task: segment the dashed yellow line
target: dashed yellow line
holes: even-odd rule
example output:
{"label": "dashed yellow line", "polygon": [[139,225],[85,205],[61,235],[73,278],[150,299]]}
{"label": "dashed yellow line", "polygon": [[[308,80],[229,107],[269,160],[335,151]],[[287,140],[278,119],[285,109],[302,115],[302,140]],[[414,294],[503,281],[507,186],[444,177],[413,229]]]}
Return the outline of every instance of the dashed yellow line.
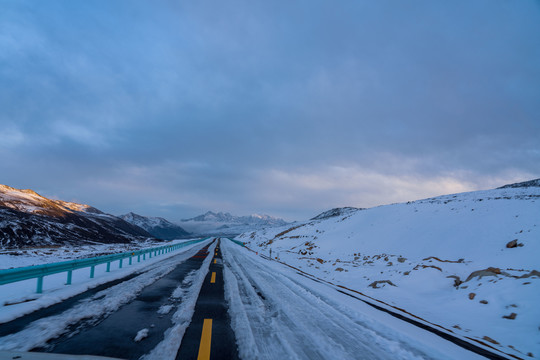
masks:
{"label": "dashed yellow line", "polygon": [[215,283],[216,277],[216,272],[212,272],[211,277],[211,283]]}
{"label": "dashed yellow line", "polygon": [[214,264],[216,264],[217,259],[214,259]]}
{"label": "dashed yellow line", "polygon": [[211,343],[212,329],[212,319],[204,319],[202,332],[198,356],[197,360],[209,360],[210,358]]}

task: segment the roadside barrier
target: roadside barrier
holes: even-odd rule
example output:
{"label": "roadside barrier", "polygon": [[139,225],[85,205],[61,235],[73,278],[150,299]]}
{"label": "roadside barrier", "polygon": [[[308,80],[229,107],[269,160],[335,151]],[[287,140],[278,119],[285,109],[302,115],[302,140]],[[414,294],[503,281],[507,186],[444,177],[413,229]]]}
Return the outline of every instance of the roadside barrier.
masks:
{"label": "roadside barrier", "polygon": [[240,241],[234,240],[230,238],[226,238],[229,240],[243,247],[245,247],[245,243]]}
{"label": "roadside barrier", "polygon": [[67,272],[67,278],[66,285],[72,284],[72,271],[78,269],[90,267],[90,278],[94,278],[96,265],[107,264],[105,272],[110,272],[111,267],[111,263],[118,260],[119,268],[123,268],[123,261],[128,258],[128,265],[132,265],[135,256],[138,262],[152,258],[152,256],[156,256],[174,251],[186,246],[207,240],[209,238],[188,241],[172,245],[168,245],[135,251],[76,260],[32,266],[17,268],[0,270],[0,285],[12,283],[30,279],[37,278],[37,293],[42,293],[43,289],[43,277],[63,272]]}

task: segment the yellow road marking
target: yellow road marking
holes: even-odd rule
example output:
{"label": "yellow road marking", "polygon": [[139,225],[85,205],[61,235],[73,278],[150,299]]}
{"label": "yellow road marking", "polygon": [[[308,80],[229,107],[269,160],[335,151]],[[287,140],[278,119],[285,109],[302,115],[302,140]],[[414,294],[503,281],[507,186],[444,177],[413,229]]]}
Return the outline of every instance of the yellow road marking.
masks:
{"label": "yellow road marking", "polygon": [[198,356],[197,360],[209,360],[210,358],[211,341],[212,331],[212,319],[204,319],[202,332]]}
{"label": "yellow road marking", "polygon": [[216,277],[216,273],[214,272],[212,272],[211,279],[211,283],[215,283]]}
{"label": "yellow road marking", "polygon": [[214,264],[216,264],[217,259],[214,259]]}

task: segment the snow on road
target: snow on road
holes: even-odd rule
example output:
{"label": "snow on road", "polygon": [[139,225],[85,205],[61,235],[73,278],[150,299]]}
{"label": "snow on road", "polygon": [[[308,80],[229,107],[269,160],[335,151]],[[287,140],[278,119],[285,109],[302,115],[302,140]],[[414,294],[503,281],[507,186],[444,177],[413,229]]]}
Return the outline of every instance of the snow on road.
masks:
{"label": "snow on road", "polygon": [[240,357],[244,359],[355,359],[478,359],[483,357],[465,350],[430,333],[403,322],[370,307],[364,303],[340,293],[327,285],[313,281],[278,263],[263,259],[231,242],[223,240],[222,247],[224,262],[225,295],[229,305],[229,312],[239,348]]}

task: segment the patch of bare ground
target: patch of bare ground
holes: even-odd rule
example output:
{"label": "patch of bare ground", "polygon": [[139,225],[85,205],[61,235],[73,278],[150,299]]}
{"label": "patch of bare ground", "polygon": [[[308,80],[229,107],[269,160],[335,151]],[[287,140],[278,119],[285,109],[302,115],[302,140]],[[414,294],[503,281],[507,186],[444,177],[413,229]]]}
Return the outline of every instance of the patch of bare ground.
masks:
{"label": "patch of bare ground", "polygon": [[450,275],[446,277],[449,278],[453,278],[454,280],[454,287],[456,287],[456,288],[460,286],[463,282],[460,278],[459,276],[455,275]]}
{"label": "patch of bare ground", "polygon": [[432,256],[431,256],[424,259],[422,260],[426,261],[431,260],[435,260],[440,262],[455,263],[463,263],[464,261],[464,259],[460,259],[456,261],[450,260],[441,260],[440,258]]}
{"label": "patch of bare ground", "polygon": [[282,232],[275,235],[274,239],[277,238],[278,238],[284,235],[301,227],[305,225],[303,224],[301,225],[295,226],[288,229]]}
{"label": "patch of bare ground", "polygon": [[305,226],[305,224],[303,224],[301,225],[295,226],[288,229],[279,233],[276,235],[271,239],[265,242],[261,243],[260,247],[261,246],[266,246],[272,244],[276,239],[281,237],[286,234],[299,228],[303,226]]}
{"label": "patch of bare ground", "polygon": [[[385,284],[388,284],[392,286],[397,286],[394,284],[389,280],[377,280],[379,281],[375,281],[368,285],[368,286],[373,288],[376,289],[384,287]],[[381,285],[383,286],[378,286]]]}
{"label": "patch of bare ground", "polygon": [[305,257],[301,257],[298,259],[305,260],[311,260],[319,262],[321,264],[325,262],[324,260],[319,258]]}
{"label": "patch of bare ground", "polygon": [[[481,278],[484,276],[497,276],[497,275],[519,279],[527,278],[532,277],[536,277],[540,278],[540,272],[536,270],[531,270],[528,274],[524,274],[520,276],[515,276],[503,271],[499,268],[493,267],[489,267],[486,269],[478,270],[473,272],[469,275],[465,281],[466,282],[476,277]],[[516,271],[518,270],[506,269],[512,271]],[[527,270],[522,270],[525,271]]]}
{"label": "patch of bare ground", "polygon": [[414,270],[418,270],[419,266],[420,267],[425,269],[426,268],[433,268],[438,270],[442,272],[442,269],[439,267],[432,265],[428,265],[418,264],[420,265],[416,265],[413,269]]}
{"label": "patch of bare ground", "polygon": [[500,344],[500,343],[493,339],[487,336],[484,336],[482,339],[487,341],[493,344],[497,344],[496,345]]}
{"label": "patch of bare ground", "polygon": [[506,244],[506,248],[513,248],[522,247],[524,246],[523,243],[518,243],[518,239],[514,239]]}

